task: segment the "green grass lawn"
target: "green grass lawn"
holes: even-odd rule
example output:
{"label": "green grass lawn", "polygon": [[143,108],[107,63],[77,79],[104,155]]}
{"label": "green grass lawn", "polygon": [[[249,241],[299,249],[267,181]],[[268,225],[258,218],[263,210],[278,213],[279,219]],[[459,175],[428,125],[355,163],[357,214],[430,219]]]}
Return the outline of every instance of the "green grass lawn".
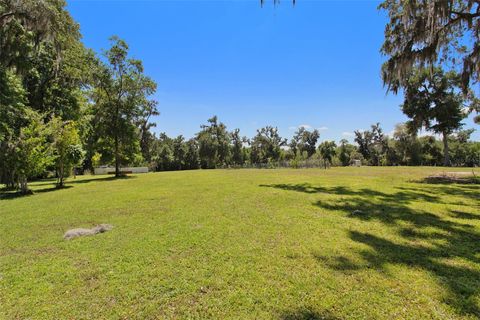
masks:
{"label": "green grass lawn", "polygon": [[[445,170],[440,168],[361,168],[250,170],[206,170],[154,173],[115,179],[104,176],[70,178],[67,189],[55,190],[50,180],[31,184],[36,194],[22,198],[2,193],[0,201],[0,319],[133,319],[171,318],[294,319],[479,319],[480,312],[480,185],[427,183],[421,180],[428,175]],[[93,226],[101,223],[113,224],[115,229],[103,234],[66,241],[62,237],[66,229]]]}

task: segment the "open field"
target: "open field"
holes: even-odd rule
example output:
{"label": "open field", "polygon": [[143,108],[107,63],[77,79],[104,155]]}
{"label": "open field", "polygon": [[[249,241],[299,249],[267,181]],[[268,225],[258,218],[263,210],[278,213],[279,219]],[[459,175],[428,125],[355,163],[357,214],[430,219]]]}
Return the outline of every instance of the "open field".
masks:
{"label": "open field", "polygon": [[[70,181],[67,189],[55,190],[50,182],[42,181],[31,185],[37,192],[33,196],[18,197],[3,193],[0,204],[0,319],[148,319],[152,318],[401,319],[477,319],[480,315],[480,185],[429,183],[421,182],[425,176],[445,170],[440,168],[375,168],[363,167],[301,170],[205,170],[144,174],[116,180],[105,176],[85,176]],[[101,223],[113,224],[115,229],[104,234],[65,241],[62,237],[67,228],[90,227]]]}

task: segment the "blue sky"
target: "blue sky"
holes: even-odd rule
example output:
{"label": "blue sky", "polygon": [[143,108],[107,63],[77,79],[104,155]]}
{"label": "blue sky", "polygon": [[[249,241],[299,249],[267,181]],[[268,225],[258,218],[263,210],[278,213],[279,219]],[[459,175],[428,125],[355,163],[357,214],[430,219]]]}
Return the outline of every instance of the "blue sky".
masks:
{"label": "blue sky", "polygon": [[[366,129],[373,123],[380,122],[386,133],[391,132],[396,124],[407,120],[398,108],[403,97],[385,93],[380,76],[380,66],[384,59],[379,52],[387,16],[376,9],[378,1],[312,1],[298,0],[294,8],[288,0],[275,7],[270,0],[261,8],[258,0],[244,1],[154,1],[117,1],[69,0],[68,8],[76,21],[80,23],[84,44],[98,52],[109,47],[109,36],[117,35],[129,44],[132,56],[143,61],[146,73],[158,83],[158,90],[154,98],[159,101],[160,116],[154,119],[157,123],[156,132],[192,137],[210,116],[215,115],[231,129],[240,128],[242,135],[253,136],[258,128],[267,125],[277,126],[282,136],[290,138],[297,127],[303,125],[321,130],[321,140],[353,139],[352,134],[355,129]],[[480,136],[477,131],[472,138],[478,140]],[[470,118],[466,127],[474,127]]]}

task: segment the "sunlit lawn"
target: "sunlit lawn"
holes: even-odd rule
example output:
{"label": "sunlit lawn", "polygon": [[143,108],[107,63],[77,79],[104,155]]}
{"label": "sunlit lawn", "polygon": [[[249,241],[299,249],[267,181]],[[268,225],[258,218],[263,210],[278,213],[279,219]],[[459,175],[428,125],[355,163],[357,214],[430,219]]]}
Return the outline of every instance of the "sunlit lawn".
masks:
{"label": "sunlit lawn", "polygon": [[[117,180],[104,176],[71,178],[66,189],[54,190],[51,181],[34,182],[35,195],[21,197],[2,193],[0,200],[0,319],[83,319],[222,318],[243,319],[261,318],[300,319],[420,319],[479,318],[480,312],[480,184],[431,184],[420,181],[427,175],[445,170],[440,168],[373,168],[363,167],[298,170],[204,170],[145,174]],[[61,236],[69,228],[94,226],[101,223],[113,224],[115,229],[107,233],[66,241]]]}

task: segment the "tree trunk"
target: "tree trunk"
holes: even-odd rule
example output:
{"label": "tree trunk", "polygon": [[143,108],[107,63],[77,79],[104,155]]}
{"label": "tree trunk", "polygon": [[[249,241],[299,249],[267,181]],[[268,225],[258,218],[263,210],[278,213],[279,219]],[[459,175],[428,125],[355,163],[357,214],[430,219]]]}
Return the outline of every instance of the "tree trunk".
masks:
{"label": "tree trunk", "polygon": [[64,185],[64,172],[63,163],[61,163],[59,167],[58,174],[58,181],[57,186],[58,188],[62,188]]}
{"label": "tree trunk", "polygon": [[32,193],[30,189],[29,191],[27,179],[25,176],[21,176],[19,180],[20,184],[20,192],[23,194],[28,194]]}
{"label": "tree trunk", "polygon": [[116,135],[115,138],[115,176],[118,177],[120,176],[120,167],[119,146],[119,142],[118,135]]}
{"label": "tree trunk", "polygon": [[450,166],[449,148],[448,147],[448,134],[445,132],[442,133],[443,137],[444,153],[444,166]]}

